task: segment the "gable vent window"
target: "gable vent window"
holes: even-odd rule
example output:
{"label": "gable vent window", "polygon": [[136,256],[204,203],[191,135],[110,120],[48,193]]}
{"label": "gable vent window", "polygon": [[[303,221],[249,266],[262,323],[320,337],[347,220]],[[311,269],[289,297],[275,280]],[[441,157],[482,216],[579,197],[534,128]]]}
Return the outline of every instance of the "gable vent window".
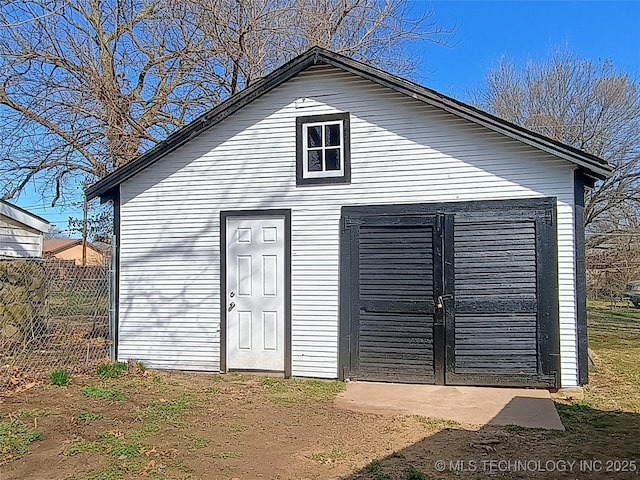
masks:
{"label": "gable vent window", "polygon": [[350,183],[350,153],[349,130],[349,113],[344,113],[327,115],[300,117],[296,119],[297,185],[314,184]]}

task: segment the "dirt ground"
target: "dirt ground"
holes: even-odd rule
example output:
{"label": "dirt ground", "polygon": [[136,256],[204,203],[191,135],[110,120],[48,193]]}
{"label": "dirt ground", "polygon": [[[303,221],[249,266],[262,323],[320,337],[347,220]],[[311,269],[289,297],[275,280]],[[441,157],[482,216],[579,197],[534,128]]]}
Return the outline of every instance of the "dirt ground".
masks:
{"label": "dirt ground", "polygon": [[614,462],[640,461],[640,420],[638,415],[621,412],[600,412],[582,405],[567,406],[561,413],[568,432],[457,424],[426,417],[356,413],[335,407],[332,399],[343,386],[337,382],[272,378],[234,374],[222,375],[157,372],[147,372],[100,380],[96,377],[73,377],[68,387],[38,386],[0,400],[0,422],[19,421],[26,431],[42,434],[28,445],[28,452],[0,450],[0,480],[23,479],[122,479],[145,478],[230,480],[235,479],[335,479],[409,480],[439,478],[580,478],[640,478],[631,465]]}

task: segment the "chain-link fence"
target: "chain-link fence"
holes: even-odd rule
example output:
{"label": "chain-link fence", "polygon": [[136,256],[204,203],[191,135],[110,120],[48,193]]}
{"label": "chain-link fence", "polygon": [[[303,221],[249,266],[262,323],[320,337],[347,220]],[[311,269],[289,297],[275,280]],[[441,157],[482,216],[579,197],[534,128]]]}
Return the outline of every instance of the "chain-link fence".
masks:
{"label": "chain-link fence", "polygon": [[586,269],[587,291],[588,298],[594,300],[606,300],[613,303],[621,301],[623,289],[628,282],[634,280],[640,280],[640,234],[633,230],[625,232],[611,233],[594,233],[591,239],[587,241],[586,256]]}
{"label": "chain-link fence", "polygon": [[110,266],[77,266],[74,261],[51,259],[0,259],[0,392],[12,388],[25,379],[38,379],[48,375],[54,370],[64,369],[71,373],[94,371],[98,364],[109,361],[111,343],[109,323]]}

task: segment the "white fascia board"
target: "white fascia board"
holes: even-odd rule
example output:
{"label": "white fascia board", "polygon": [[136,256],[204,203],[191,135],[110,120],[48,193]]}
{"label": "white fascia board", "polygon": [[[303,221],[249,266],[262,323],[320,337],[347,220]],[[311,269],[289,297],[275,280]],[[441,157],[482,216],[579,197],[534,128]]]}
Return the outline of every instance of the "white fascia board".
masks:
{"label": "white fascia board", "polygon": [[33,215],[22,209],[14,206],[4,201],[0,200],[0,214],[40,232],[45,233],[49,232],[51,228],[51,224],[37,216]]}

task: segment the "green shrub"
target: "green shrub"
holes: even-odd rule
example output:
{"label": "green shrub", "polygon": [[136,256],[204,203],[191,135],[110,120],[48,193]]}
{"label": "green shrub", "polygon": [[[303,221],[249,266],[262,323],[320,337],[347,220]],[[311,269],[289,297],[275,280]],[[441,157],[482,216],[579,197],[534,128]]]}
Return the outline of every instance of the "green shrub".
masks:
{"label": "green shrub", "polygon": [[370,473],[376,473],[380,471],[381,469],[381,465],[379,461],[380,460],[374,460],[365,466],[365,470]]}
{"label": "green shrub", "polygon": [[2,464],[3,459],[18,458],[28,453],[29,445],[33,442],[41,437],[41,433],[28,430],[26,425],[20,419],[15,419],[8,422],[0,422],[0,464]]}
{"label": "green shrub", "polygon": [[113,362],[115,363],[102,364],[97,367],[97,372],[100,378],[116,378],[120,376],[127,371],[127,363],[123,362]]}
{"label": "green shrub", "polygon": [[80,389],[81,394],[86,397],[100,399],[110,399],[118,401],[121,401],[125,399],[125,395],[122,393],[114,391],[98,386],[85,386]]}
{"label": "green shrub", "polygon": [[412,467],[408,467],[410,468],[406,469],[403,475],[403,479],[406,480],[427,480],[427,476],[423,473],[419,471]]}
{"label": "green shrub", "polygon": [[89,421],[94,420],[99,420],[104,418],[104,414],[97,412],[86,411],[82,411],[75,417],[79,420]]}
{"label": "green shrub", "polygon": [[174,401],[153,401],[148,403],[144,410],[144,417],[149,420],[155,421],[172,422],[176,422],[182,414],[185,411],[193,405],[195,398],[190,394],[184,394]]}
{"label": "green shrub", "polygon": [[69,374],[66,370],[62,369],[63,370],[56,370],[50,373],[50,377],[51,381],[54,385],[61,386],[67,385],[69,381]]}

